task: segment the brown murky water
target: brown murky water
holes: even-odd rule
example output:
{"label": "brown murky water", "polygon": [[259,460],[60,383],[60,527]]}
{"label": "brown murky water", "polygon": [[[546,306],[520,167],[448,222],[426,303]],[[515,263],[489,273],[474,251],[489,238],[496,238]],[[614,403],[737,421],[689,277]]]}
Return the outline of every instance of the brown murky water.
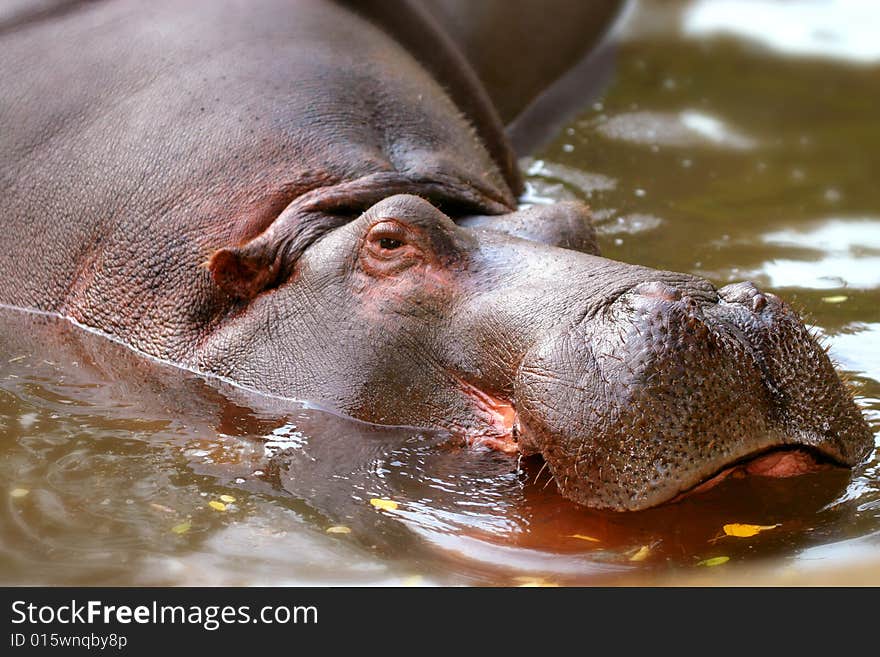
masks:
{"label": "brown murky water", "polygon": [[[599,514],[561,500],[537,463],[515,461],[492,452],[451,448],[440,433],[372,427],[299,404],[269,400],[145,359],[112,342],[47,317],[0,309],[0,582],[7,584],[450,584],[715,582],[749,581],[758,572],[771,583],[828,581],[826,574],[856,569],[860,582],[880,583],[880,482],[877,456],[854,472],[821,472],[789,480],[736,479],[680,503],[638,514]],[[638,8],[629,18],[610,87],[538,155],[523,163],[530,175],[526,203],[573,197],[586,198],[596,211],[605,254],[621,260],[704,275],[717,284],[749,278],[793,303],[825,337],[880,439],[880,189],[873,178],[880,167],[880,52],[860,31],[870,20],[849,16],[846,3],[746,3],[729,12],[725,0]],[[722,527],[729,522],[776,526],[747,539],[725,536]],[[380,497],[396,501],[395,509],[377,509],[369,501]],[[739,31],[718,36],[718,23]]]}

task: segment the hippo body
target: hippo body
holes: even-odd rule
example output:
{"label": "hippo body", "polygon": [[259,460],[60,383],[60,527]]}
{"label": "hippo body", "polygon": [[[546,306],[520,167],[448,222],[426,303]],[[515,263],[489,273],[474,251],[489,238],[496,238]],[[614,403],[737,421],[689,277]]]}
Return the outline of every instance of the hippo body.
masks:
{"label": "hippo body", "polygon": [[841,465],[854,465],[870,452],[871,433],[821,348],[782,301],[745,283],[718,290],[699,278],[599,258],[587,208],[575,202],[518,210],[521,179],[498,112],[459,48],[428,11],[413,3],[302,1],[117,2],[48,4],[48,9],[15,14],[0,27],[0,77],[3,87],[0,175],[5,229],[0,236],[0,304],[62,315],[151,356],[276,396],[310,400],[372,423],[442,428],[467,441],[508,451],[544,455],[564,496],[595,507],[638,510],[671,499],[735,463],[780,447],[798,446]]}

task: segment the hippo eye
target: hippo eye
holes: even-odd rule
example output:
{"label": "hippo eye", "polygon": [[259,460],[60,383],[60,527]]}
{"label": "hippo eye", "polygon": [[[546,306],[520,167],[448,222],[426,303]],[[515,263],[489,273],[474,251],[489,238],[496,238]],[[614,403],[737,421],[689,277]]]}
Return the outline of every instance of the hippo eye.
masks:
{"label": "hippo eye", "polygon": [[386,237],[379,240],[379,245],[382,249],[389,250],[394,250],[399,248],[404,245],[402,241],[395,239]]}
{"label": "hippo eye", "polygon": [[416,264],[422,260],[425,254],[419,243],[418,236],[409,226],[395,219],[385,219],[372,226],[369,230],[364,243],[364,250],[361,257],[361,261],[367,270],[377,274],[386,275],[396,273]]}
{"label": "hippo eye", "polygon": [[384,221],[372,227],[368,240],[381,251],[385,252],[398,250],[407,245],[407,229],[396,221]]}

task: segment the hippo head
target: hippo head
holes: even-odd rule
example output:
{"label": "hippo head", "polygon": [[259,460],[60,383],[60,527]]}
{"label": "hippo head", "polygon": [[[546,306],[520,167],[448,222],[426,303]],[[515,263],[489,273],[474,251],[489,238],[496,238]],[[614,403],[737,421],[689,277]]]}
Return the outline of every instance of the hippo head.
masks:
{"label": "hippo head", "polygon": [[[746,282],[717,289],[697,277],[624,264],[590,254],[511,236],[529,213],[514,213],[501,230],[460,225],[423,198],[402,194],[379,201],[355,219],[325,223],[323,229],[273,229],[244,245],[216,253],[209,265],[216,281],[242,301],[236,316],[204,349],[199,366],[273,394],[319,401],[352,416],[382,424],[440,427],[468,440],[513,452],[543,454],[563,495],[588,506],[621,510],[640,510],[673,499],[732,466],[763,457],[756,469],[797,472],[812,458],[852,467],[868,454],[873,444],[867,425],[819,344],[784,302]],[[549,205],[541,221],[587,217],[581,205]]]}

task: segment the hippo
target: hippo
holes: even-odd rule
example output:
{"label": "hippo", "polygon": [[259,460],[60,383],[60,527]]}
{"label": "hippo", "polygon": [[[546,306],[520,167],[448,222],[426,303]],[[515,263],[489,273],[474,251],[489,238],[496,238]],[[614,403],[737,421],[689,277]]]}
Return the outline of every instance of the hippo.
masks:
{"label": "hippo", "polygon": [[[600,257],[588,207],[578,202],[520,208],[522,181],[503,122],[461,39],[450,36],[435,4],[310,0],[198,0],[13,3],[0,23],[0,78],[2,82],[0,304],[59,316],[148,356],[276,398],[304,400],[370,423],[441,429],[468,446],[543,457],[563,497],[597,509],[640,510],[676,499],[736,467],[758,474],[797,475],[821,462],[850,467],[863,461],[874,446],[869,427],[821,346],[786,302],[745,282],[717,288],[699,277],[613,261]],[[447,2],[447,13],[468,4]]]}

